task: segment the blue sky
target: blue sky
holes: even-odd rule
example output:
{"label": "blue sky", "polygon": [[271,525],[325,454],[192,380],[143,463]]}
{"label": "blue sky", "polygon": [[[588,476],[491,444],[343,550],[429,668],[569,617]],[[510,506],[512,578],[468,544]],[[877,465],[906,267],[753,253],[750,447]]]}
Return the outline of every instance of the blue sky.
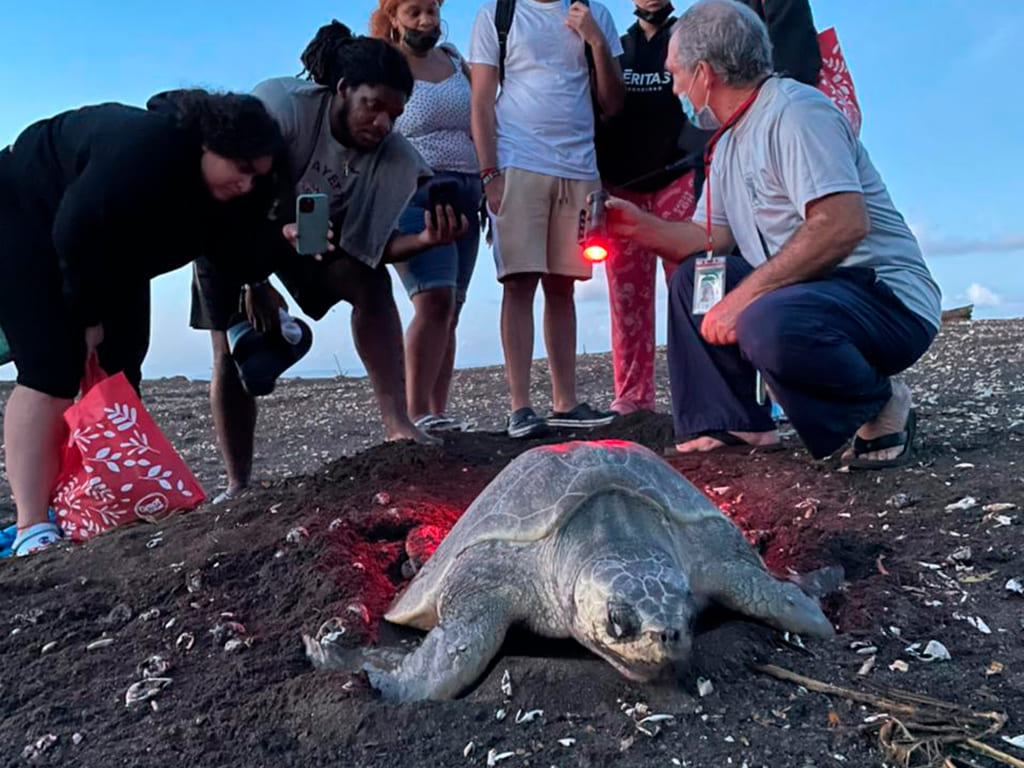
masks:
{"label": "blue sky", "polygon": [[[1018,48],[1024,40],[1024,4],[1017,0],[812,0],[819,28],[836,25],[866,114],[862,137],[898,205],[920,237],[949,307],[974,300],[982,317],[1003,317],[1024,315],[1024,146],[1024,87],[1020,84]],[[0,27],[0,145],[10,142],[30,122],[79,105],[112,100],[141,105],[150,94],[166,88],[199,85],[217,89],[247,90],[264,78],[298,73],[298,56],[319,25],[334,16],[362,32],[376,0],[341,0],[337,3],[185,0],[155,5],[107,0],[74,3],[39,0],[7,4]],[[209,345],[205,334],[188,330],[188,272],[183,270],[155,281],[153,342],[145,370],[148,376],[209,375]],[[501,361],[497,319],[500,295],[489,250],[482,249],[460,332],[459,366],[491,364]],[[362,373],[348,330],[347,310],[341,305],[315,327],[315,348],[296,371],[300,374]],[[609,349],[606,287],[601,276],[580,289],[580,351]],[[478,0],[447,0],[443,12],[450,40],[465,51]],[[607,0],[621,32],[632,21],[632,2]],[[659,309],[659,341],[664,339],[664,293]],[[407,320],[411,310],[399,287],[400,308]],[[4,367],[0,377],[12,377],[12,366]]]}

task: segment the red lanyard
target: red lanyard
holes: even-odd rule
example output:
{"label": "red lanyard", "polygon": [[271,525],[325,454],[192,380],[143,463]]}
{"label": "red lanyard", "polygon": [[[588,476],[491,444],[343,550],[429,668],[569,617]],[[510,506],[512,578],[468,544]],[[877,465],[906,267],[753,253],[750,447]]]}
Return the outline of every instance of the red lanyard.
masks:
{"label": "red lanyard", "polygon": [[705,181],[706,217],[706,249],[709,257],[713,254],[711,185],[712,181],[711,166],[716,145],[726,131],[734,127],[749,110],[757,98],[765,81],[762,81],[748,97],[717,130],[712,136],[705,147],[704,154]]}

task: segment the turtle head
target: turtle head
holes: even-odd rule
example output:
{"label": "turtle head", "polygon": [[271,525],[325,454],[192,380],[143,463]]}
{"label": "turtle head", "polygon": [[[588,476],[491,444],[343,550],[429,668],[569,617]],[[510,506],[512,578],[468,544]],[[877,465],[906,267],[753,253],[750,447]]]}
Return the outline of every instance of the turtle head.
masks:
{"label": "turtle head", "polygon": [[630,558],[614,559],[597,557],[582,569],[576,581],[573,595],[575,611],[574,623],[577,640],[605,659],[631,680],[645,682],[657,678],[669,667],[688,658],[692,643],[692,626],[698,611],[686,575],[661,558]]}

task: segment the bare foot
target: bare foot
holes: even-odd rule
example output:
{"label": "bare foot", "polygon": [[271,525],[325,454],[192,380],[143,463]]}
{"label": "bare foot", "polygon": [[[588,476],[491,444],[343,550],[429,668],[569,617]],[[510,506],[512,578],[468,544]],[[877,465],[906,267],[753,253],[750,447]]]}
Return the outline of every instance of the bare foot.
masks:
{"label": "bare foot", "polygon": [[[772,430],[765,432],[751,432],[729,431],[730,434],[752,447],[759,447],[777,445],[780,441],[778,430]],[[676,450],[680,453],[710,452],[727,446],[725,442],[710,436],[702,436],[683,443],[676,444]]]}
{"label": "bare foot", "polygon": [[386,441],[393,442],[405,440],[410,440],[422,445],[440,445],[444,442],[441,438],[432,436],[421,430],[410,422],[406,421],[388,429],[386,426],[387,434]]}
{"label": "bare foot", "polygon": [[[909,388],[902,379],[895,378],[891,380],[893,393],[890,399],[876,418],[862,426],[855,435],[863,440],[870,440],[901,432],[905,428],[912,405],[912,396]],[[887,461],[898,457],[905,448],[901,445],[879,451],[857,455],[857,459],[869,461]],[[844,460],[849,460],[855,457],[851,447],[843,455]]]}

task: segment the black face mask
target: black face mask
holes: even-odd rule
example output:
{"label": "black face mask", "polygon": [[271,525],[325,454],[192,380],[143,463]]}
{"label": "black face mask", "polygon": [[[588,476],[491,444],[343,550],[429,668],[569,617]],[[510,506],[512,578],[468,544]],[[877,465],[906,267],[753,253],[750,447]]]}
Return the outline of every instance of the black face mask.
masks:
{"label": "black face mask", "polygon": [[440,38],[441,34],[440,28],[435,28],[425,32],[413,29],[406,29],[403,38],[404,43],[414,52],[420,54],[425,54],[434,48],[437,44]]}
{"label": "black face mask", "polygon": [[670,16],[674,10],[673,5],[670,3],[664,7],[656,11],[649,11],[639,7],[635,8],[634,13],[638,18],[660,28]]}

